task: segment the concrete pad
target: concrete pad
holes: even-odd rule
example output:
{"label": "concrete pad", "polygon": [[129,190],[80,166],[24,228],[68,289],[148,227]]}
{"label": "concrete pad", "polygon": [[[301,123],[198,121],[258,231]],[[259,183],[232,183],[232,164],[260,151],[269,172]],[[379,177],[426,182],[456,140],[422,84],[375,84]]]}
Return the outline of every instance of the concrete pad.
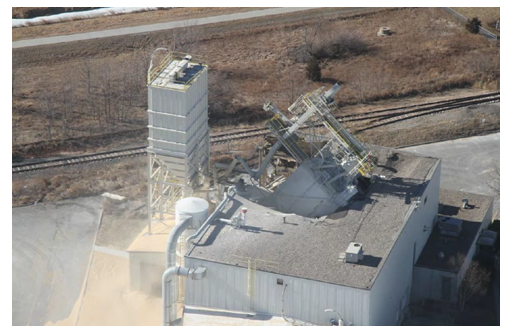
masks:
{"label": "concrete pad", "polygon": [[55,322],[69,316],[81,292],[102,210],[102,201],[100,197],[70,200],[54,203],[45,203],[32,206],[12,208],[12,325],[43,325],[48,322]]}
{"label": "concrete pad", "polygon": [[292,324],[286,321],[281,317],[268,315],[250,314],[239,312],[234,312],[190,307],[186,307],[184,312],[183,321],[183,326],[292,326]]}
{"label": "concrete pad", "polygon": [[494,215],[500,218],[500,210],[499,195],[492,187],[494,180],[495,171],[500,165],[500,133],[488,135],[472,137],[417,146],[401,149],[410,152],[433,157],[442,158],[441,183],[441,187],[456,190],[481,194],[496,196],[494,204]]}

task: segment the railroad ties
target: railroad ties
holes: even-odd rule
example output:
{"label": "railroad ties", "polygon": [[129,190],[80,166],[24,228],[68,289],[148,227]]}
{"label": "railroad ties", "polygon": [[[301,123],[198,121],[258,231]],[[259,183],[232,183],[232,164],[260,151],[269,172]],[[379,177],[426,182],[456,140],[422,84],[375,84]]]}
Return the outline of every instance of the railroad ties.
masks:
{"label": "railroad ties", "polygon": [[12,173],[21,173],[52,168],[56,168],[60,167],[91,163],[95,162],[112,160],[144,155],[146,154],[146,147],[139,147],[123,150],[112,151],[101,153],[84,155],[65,158],[60,158],[32,163],[28,163],[16,164],[12,166]]}
{"label": "railroad ties", "polygon": [[[364,126],[356,127],[352,130],[358,132],[422,116],[470,106],[492,103],[500,101],[500,91],[491,93],[447,100],[392,108],[355,114],[353,113],[347,113],[336,116],[336,120],[340,123],[368,121]],[[12,165],[12,173],[21,173],[39,170],[62,167],[137,156],[146,155],[146,146],[132,148],[64,158],[49,159],[36,162],[15,164]],[[264,127],[260,127],[242,131],[230,132],[226,134],[210,135],[210,142],[211,146],[250,139],[265,136],[271,133],[270,130]],[[319,123],[316,127],[321,127]]]}

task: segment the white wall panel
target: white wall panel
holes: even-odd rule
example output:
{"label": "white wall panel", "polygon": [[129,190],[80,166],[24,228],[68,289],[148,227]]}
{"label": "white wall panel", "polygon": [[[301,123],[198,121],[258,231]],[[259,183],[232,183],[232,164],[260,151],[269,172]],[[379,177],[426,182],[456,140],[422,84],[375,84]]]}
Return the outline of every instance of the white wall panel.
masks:
{"label": "white wall panel", "polygon": [[[414,210],[416,203],[411,204],[411,215],[407,214],[405,226],[385,261],[371,289],[370,301],[371,317],[370,324],[375,325],[395,325],[400,323],[402,319],[402,307],[406,307],[410,301],[414,265],[430,235],[433,221],[438,212],[440,179],[441,162],[440,160],[430,176],[426,177],[431,179],[421,196],[421,201],[418,208]],[[427,203],[423,204],[426,195]],[[424,226],[428,226],[431,228],[426,230]]]}
{"label": "white wall panel", "polygon": [[[334,309],[342,315],[346,323],[351,322],[355,325],[369,325],[369,291],[276,274],[260,271],[256,272],[256,286],[255,295],[252,301],[247,295],[247,269],[240,267],[189,258],[186,258],[186,265],[190,267],[203,266],[207,268],[207,277],[200,281],[186,281],[185,305],[228,310],[250,312],[281,316],[282,308],[282,291],[287,284],[284,299],[284,313],[287,318],[319,325],[327,325],[334,315],[323,311],[328,308]],[[277,285],[277,278],[283,279],[284,285]]]}
{"label": "white wall panel", "polygon": [[412,302],[417,303],[424,299],[442,300],[442,282],[444,277],[451,279],[450,289],[451,287],[450,295],[451,299],[450,302],[456,302],[457,296],[458,279],[456,274],[454,273],[421,267],[414,267],[414,274],[413,279],[414,283],[412,291]]}

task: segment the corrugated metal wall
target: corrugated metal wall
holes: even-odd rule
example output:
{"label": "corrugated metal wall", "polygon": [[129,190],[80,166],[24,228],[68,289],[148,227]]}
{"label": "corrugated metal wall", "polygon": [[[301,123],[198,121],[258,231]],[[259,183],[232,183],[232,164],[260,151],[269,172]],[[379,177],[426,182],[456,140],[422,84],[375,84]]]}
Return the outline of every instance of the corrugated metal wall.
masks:
{"label": "corrugated metal wall", "polygon": [[185,183],[189,182],[205,164],[209,155],[208,98],[207,71],[205,67],[197,78],[193,81],[186,91],[182,91],[164,87],[149,86],[149,108],[148,112],[149,118],[149,149],[162,157],[171,156],[181,158],[176,160],[162,159],[175,176]]}
{"label": "corrugated metal wall", "polygon": [[208,89],[207,84],[207,71],[205,68],[195,80],[194,80],[186,91],[181,91],[153,86],[149,86],[149,109],[158,112],[187,116],[200,101],[203,97],[207,103],[207,93]]}
{"label": "corrugated metal wall", "polygon": [[427,203],[422,202],[417,209],[414,209],[416,205],[412,204],[410,209],[411,213],[406,215],[405,219],[407,221],[396,242],[389,254],[384,265],[381,269],[371,289],[370,304],[372,325],[391,325],[400,324],[403,318],[404,308],[409,305],[412,286],[414,265],[431,233],[431,229],[425,229],[425,226],[431,227],[438,211],[441,162],[440,160],[437,165],[432,171],[432,175],[427,176],[430,180],[420,199],[427,197]]}
{"label": "corrugated metal wall", "polygon": [[[284,314],[288,318],[320,325],[327,325],[334,314],[323,312],[328,308],[334,309],[342,315],[345,322],[351,322],[355,325],[369,325],[369,291],[276,274],[260,271],[256,271],[255,291],[254,300],[247,295],[247,269],[228,265],[194,259],[186,258],[186,265],[190,267],[203,266],[207,268],[207,277],[200,281],[186,281],[186,290],[185,301],[186,305],[228,310],[252,312],[281,316],[282,308],[282,291],[286,283],[287,287],[284,298]],[[283,279],[284,285],[277,285],[277,278]]]}

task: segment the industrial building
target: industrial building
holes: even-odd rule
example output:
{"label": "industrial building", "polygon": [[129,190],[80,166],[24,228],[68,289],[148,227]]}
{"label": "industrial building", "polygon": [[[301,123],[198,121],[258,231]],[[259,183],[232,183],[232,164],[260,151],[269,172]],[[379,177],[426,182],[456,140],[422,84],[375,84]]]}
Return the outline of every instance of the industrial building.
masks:
{"label": "industrial building", "polygon": [[278,315],[300,322],[327,325],[333,314],[323,312],[331,308],[340,314],[345,324],[360,325],[392,325],[401,323],[404,309],[409,305],[413,273],[413,266],[430,234],[437,215],[440,171],[440,161],[434,158],[420,157],[385,148],[373,148],[374,155],[378,158],[375,173],[380,175],[366,195],[352,202],[348,209],[317,219],[279,213],[253,203],[236,194],[220,214],[229,219],[242,208],[247,208],[247,219],[245,225],[237,229],[225,223],[217,222],[209,227],[188,251],[185,260],[187,267],[207,267],[207,277],[201,281],[186,281],[186,305]]}
{"label": "industrial building", "polygon": [[[326,91],[321,88],[303,95],[284,113],[269,102],[263,107],[275,114],[266,124],[273,134],[273,144],[258,168],[252,168],[240,157],[236,157],[222,179],[208,171],[209,146],[207,120],[207,67],[188,56],[176,59],[167,57],[159,67],[151,67],[149,88],[150,144],[149,207],[151,211],[149,234],[138,239],[130,248],[131,280],[134,289],[144,290],[162,286],[164,325],[183,325],[183,306],[281,317],[295,325],[400,325],[408,310],[409,304],[426,299],[453,301],[461,279],[476,250],[480,236],[492,218],[492,198],[440,189],[441,159],[411,154],[386,147],[367,146],[360,142],[331,115],[336,110],[334,96],[341,86],[337,85]],[[286,155],[296,163],[296,168],[285,175],[278,175],[274,159],[277,153]],[[460,253],[465,255],[462,262],[449,268],[449,260]],[[214,193],[217,200],[209,204],[209,194]],[[161,224],[152,220],[159,215]]]}
{"label": "industrial building", "polygon": [[[413,278],[412,302],[418,302],[427,299],[448,302],[457,302],[457,292],[468,266],[483,244],[491,239],[484,237],[493,233],[486,230],[492,221],[493,197],[463,192],[440,189],[439,223],[430,236],[415,264]],[[466,199],[465,207],[462,199]],[[488,244],[492,246],[492,241]]]}

